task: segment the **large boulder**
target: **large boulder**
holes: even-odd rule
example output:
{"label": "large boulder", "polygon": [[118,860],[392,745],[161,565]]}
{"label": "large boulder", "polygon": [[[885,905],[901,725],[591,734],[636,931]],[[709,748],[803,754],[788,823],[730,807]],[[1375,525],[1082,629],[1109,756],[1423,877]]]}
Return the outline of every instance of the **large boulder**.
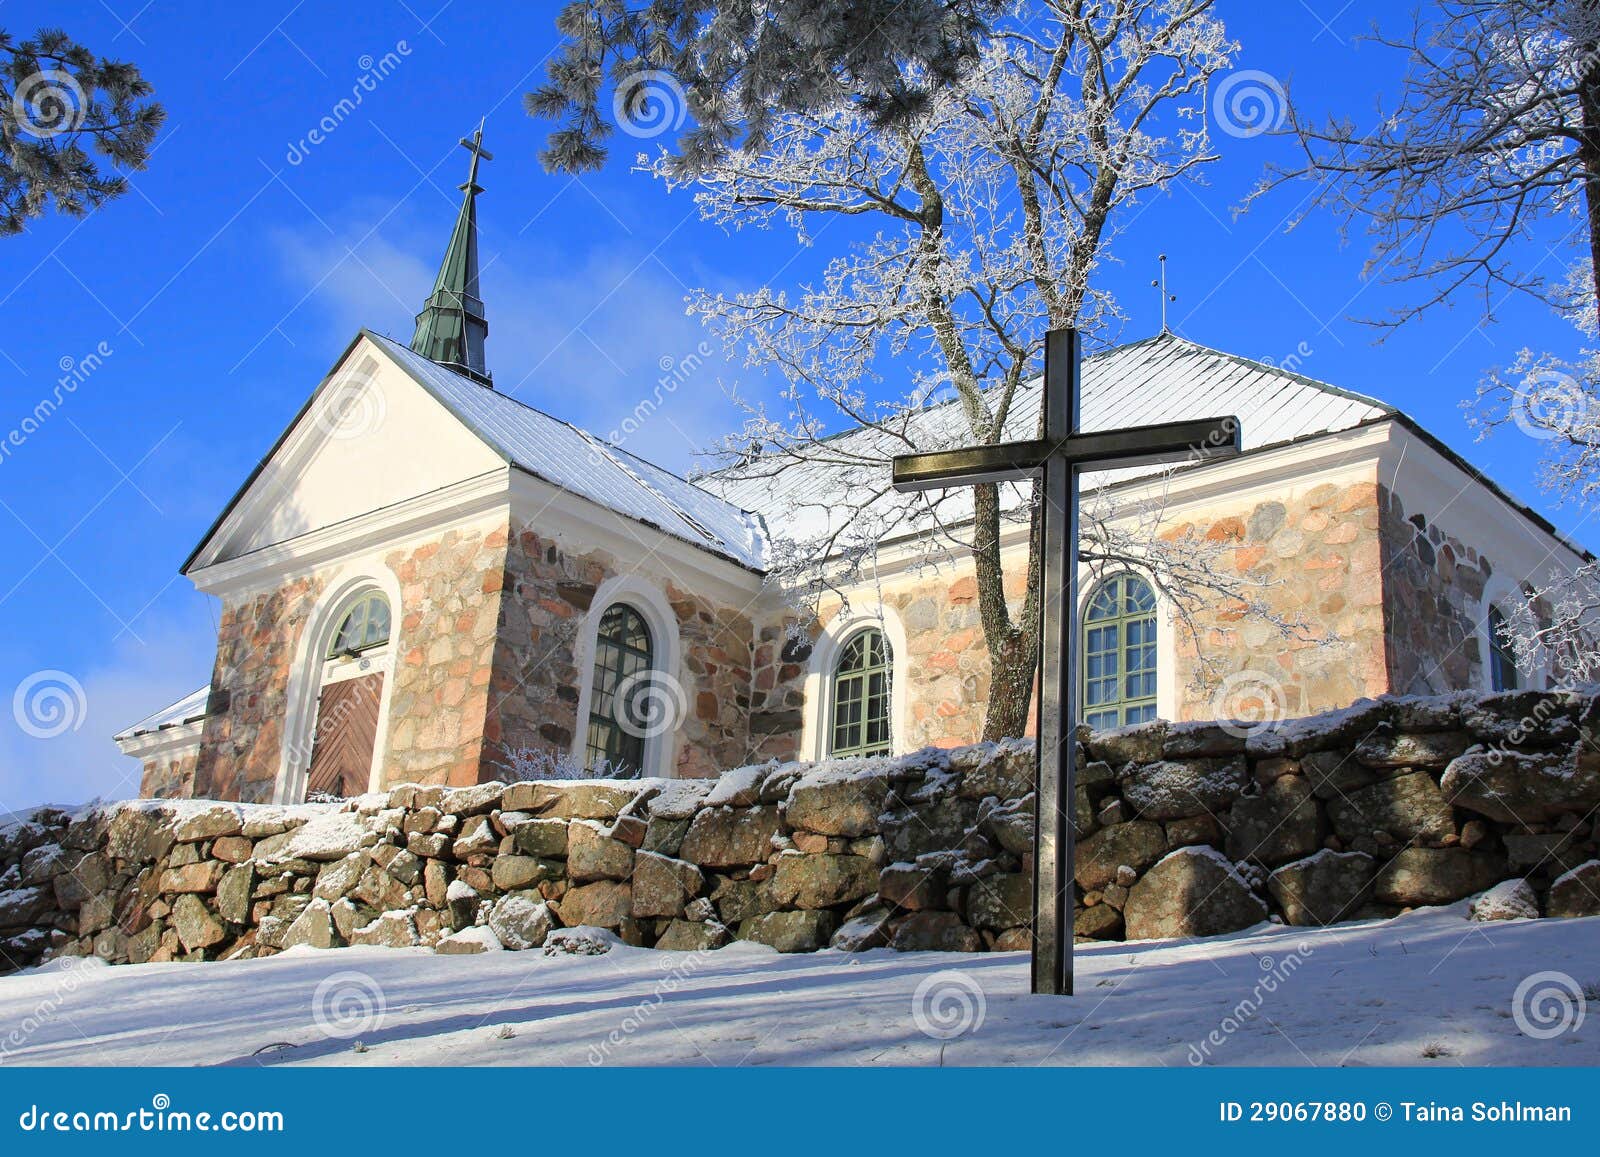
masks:
{"label": "large boulder", "polygon": [[685,905],[699,895],[704,885],[703,875],[698,867],[687,862],[647,851],[640,851],[635,855],[632,882],[632,915],[639,918],[677,918],[682,917]]}
{"label": "large boulder", "polygon": [[1408,767],[1443,768],[1472,745],[1473,737],[1459,730],[1397,733],[1388,728],[1381,728],[1359,741],[1353,750],[1354,758],[1364,765],[1383,768]]}
{"label": "large boulder", "polygon": [[[336,932],[332,916],[332,906],[325,900],[313,899],[294,919],[282,936],[279,945],[284,948],[305,945],[316,948],[330,948],[336,945]],[[178,920],[178,912],[175,906],[174,919]],[[179,933],[181,939],[184,934],[180,924]],[[187,897],[182,899],[197,900],[197,897]]]}
{"label": "large boulder", "polygon": [[1074,937],[1090,940],[1119,940],[1123,938],[1125,931],[1123,914],[1111,905],[1102,903],[1090,908],[1077,909],[1074,918]]}
{"label": "large boulder", "polygon": [[750,808],[735,809],[731,808],[705,809],[696,814],[680,846],[679,857],[705,868],[749,866],[766,860],[774,851],[773,840],[782,830],[782,820],[776,805],[764,805]]}
{"label": "large boulder", "polygon": [[1198,758],[1187,760],[1129,764],[1120,772],[1121,794],[1141,818],[1152,820],[1174,819],[1225,810],[1242,793],[1249,779],[1244,759]]}
{"label": "large boulder", "polygon": [[227,935],[225,928],[200,897],[192,893],[180,896],[174,904],[172,914],[172,924],[184,949],[191,952],[211,947],[223,941]]}
{"label": "large boulder", "polygon": [[399,948],[416,946],[419,942],[418,932],[411,912],[402,910],[381,913],[366,926],[354,930],[349,937],[351,945]]}
{"label": "large boulder", "polygon": [[1123,911],[1128,940],[1220,935],[1252,926],[1268,918],[1268,908],[1221,853],[1206,847],[1183,847],[1168,854],[1133,885]]}
{"label": "large boulder", "polygon": [[1373,834],[1378,831],[1387,832],[1397,845],[1416,841],[1436,846],[1455,834],[1455,825],[1450,806],[1437,783],[1426,772],[1412,772],[1374,783],[1328,800],[1327,809],[1334,830],[1347,845],[1368,849],[1372,847]]}
{"label": "large boulder", "polygon": [[1320,926],[1351,918],[1367,901],[1377,864],[1372,856],[1361,852],[1337,852],[1324,849],[1312,855],[1276,869],[1268,878],[1268,888],[1281,909],[1288,924],[1300,926]]}
{"label": "large boulder", "polygon": [[558,901],[561,921],[568,927],[582,925],[616,929],[631,913],[631,885],[611,880],[602,880],[572,888]]}
{"label": "large boulder", "polygon": [[1002,801],[1019,798],[1033,791],[1035,771],[1034,744],[1013,741],[1001,744],[979,744],[953,751],[950,755],[950,768],[963,776],[957,794],[972,801],[994,796]]}
{"label": "large boulder", "polygon": [[531,819],[518,824],[511,833],[513,843],[517,850],[524,855],[541,858],[565,858],[568,851],[569,821],[561,819]]}
{"label": "large boulder", "polygon": [[1004,873],[985,877],[972,886],[967,899],[967,921],[974,926],[998,931],[1029,924],[1032,917],[1032,881],[1030,876],[1019,873]]}
{"label": "large boulder", "polygon": [[889,942],[891,921],[894,914],[893,909],[885,906],[873,906],[844,922],[832,936],[829,946],[837,950],[850,952],[863,951],[887,946]]}
{"label": "large boulder", "polygon": [[1310,855],[1321,845],[1318,809],[1308,781],[1299,775],[1283,775],[1273,780],[1256,795],[1242,797],[1234,803],[1228,817],[1227,855],[1234,861],[1251,860],[1269,867]]}
{"label": "large boulder", "polygon": [[825,947],[838,925],[838,918],[831,912],[822,910],[774,912],[749,918],[740,923],[737,938],[768,945],[781,952],[788,953],[813,951]]}
{"label": "large boulder", "polygon": [[[977,823],[981,804],[971,800],[951,796],[931,802],[920,802],[911,806],[895,808],[882,816],[881,828],[888,854],[895,860],[911,860],[925,854],[959,847],[968,831]],[[1031,819],[1029,819],[1029,834],[1031,847]],[[795,823],[790,812],[790,823]]]}
{"label": "large boulder", "polygon": [[1118,868],[1125,865],[1139,872],[1157,862],[1167,851],[1166,834],[1160,824],[1143,820],[1136,820],[1111,825],[1101,829],[1082,843],[1077,850],[1075,873],[1077,883],[1086,891],[1102,890],[1116,881]]}
{"label": "large boulder", "polygon": [[910,911],[945,907],[948,884],[948,872],[944,861],[937,857],[929,857],[916,863],[894,863],[883,868],[879,876],[878,893],[885,904]]}
{"label": "large boulder", "polygon": [[29,926],[53,906],[53,891],[50,887],[37,886],[0,892],[0,928],[17,928]]}
{"label": "large boulder", "polygon": [[890,788],[889,777],[869,763],[864,768],[839,771],[836,766],[802,776],[789,791],[786,815],[790,828],[807,830],[833,836],[856,837],[876,832]]}
{"label": "large boulder", "polygon": [[487,925],[503,948],[516,951],[541,947],[555,924],[548,906],[536,892],[513,892],[498,899],[489,911]]}
{"label": "large boulder", "polygon": [[717,882],[710,897],[712,903],[721,922],[731,927],[741,925],[744,921],[771,911],[774,905],[769,888],[763,883],[746,879],[721,878]]}
{"label": "large boulder", "polygon": [[1405,906],[1441,905],[1451,903],[1491,886],[1503,876],[1503,865],[1493,857],[1457,847],[1444,848],[1405,848],[1380,868],[1375,884],[1375,896],[1380,902]]}
{"label": "large boulder", "polygon": [[518,811],[544,818],[613,820],[632,803],[641,790],[640,785],[614,781],[595,780],[563,783],[547,782],[515,783],[505,788],[501,806],[507,811]]}
{"label": "large boulder", "polygon": [[875,891],[879,872],[870,860],[861,856],[845,854],[810,854],[786,853],[778,858],[770,886],[773,899],[781,905],[807,909],[824,908],[861,899]]}
{"label": "large boulder", "polygon": [[598,880],[626,880],[632,872],[634,851],[626,842],[608,837],[594,821],[577,820],[572,822],[569,832],[567,856],[567,875],[572,882],[580,883]]}
{"label": "large boulder", "polygon": [[979,952],[983,947],[983,940],[978,931],[964,923],[957,913],[945,911],[921,911],[904,918],[896,928],[890,946],[899,951]]}
{"label": "large boulder", "polygon": [[545,881],[560,879],[564,873],[563,865],[556,861],[521,855],[500,855],[495,858],[491,871],[491,882],[496,889],[507,892],[528,888]]}
{"label": "large boulder", "polygon": [[130,805],[118,808],[107,829],[106,853],[114,859],[142,864],[164,858],[171,849],[175,840],[170,814],[163,810]]}
{"label": "large boulder", "polygon": [[1600,860],[1590,860],[1565,873],[1552,882],[1547,898],[1546,910],[1547,916],[1564,918],[1600,916]]}
{"label": "large boulder", "polygon": [[1468,910],[1469,919],[1475,922],[1488,922],[1518,919],[1537,919],[1540,915],[1537,897],[1530,885],[1522,878],[1507,879],[1471,899]]}
{"label": "large boulder", "polygon": [[174,828],[175,839],[179,842],[197,842],[205,840],[238,835],[243,829],[243,810],[237,805],[225,803],[207,803],[181,814]]}
{"label": "large boulder", "polygon": [[363,848],[373,846],[377,841],[377,835],[368,830],[356,813],[345,811],[332,811],[316,816],[294,831],[281,853],[274,858],[280,860],[298,859],[315,862],[327,862],[341,859]]}
{"label": "large boulder", "polygon": [[230,868],[222,877],[216,892],[217,909],[220,916],[230,924],[243,925],[249,922],[252,889],[255,881],[253,865],[247,862]]}
{"label": "large boulder", "polygon": [[1560,751],[1523,751],[1502,748],[1470,752],[1452,760],[1440,783],[1449,802],[1501,822],[1523,824],[1549,819],[1564,813],[1586,813],[1600,806],[1600,769],[1578,758],[1578,747]]}
{"label": "large boulder", "polygon": [[681,919],[673,919],[656,943],[655,948],[666,951],[708,951],[723,947],[730,941],[731,935],[725,926],[715,921],[693,922]]}

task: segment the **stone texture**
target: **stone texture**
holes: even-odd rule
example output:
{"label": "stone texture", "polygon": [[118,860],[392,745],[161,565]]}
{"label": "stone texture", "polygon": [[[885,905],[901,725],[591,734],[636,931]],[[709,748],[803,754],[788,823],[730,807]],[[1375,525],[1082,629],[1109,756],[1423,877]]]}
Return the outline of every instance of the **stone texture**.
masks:
{"label": "stone texture", "polygon": [[1277,901],[1288,924],[1301,926],[1319,926],[1354,917],[1367,901],[1377,862],[1370,855],[1359,852],[1336,852],[1325,850],[1277,869],[1268,878],[1268,890]]}
{"label": "stone texture", "polygon": [[1221,855],[1210,848],[1185,848],[1172,852],[1150,869],[1131,890],[1123,912],[1128,939],[1141,939],[1209,936],[1240,930],[1268,918],[1268,908]]}
{"label": "stone texture", "polygon": [[609,880],[602,880],[569,889],[559,901],[559,910],[562,923],[568,926],[588,925],[606,928],[618,928],[631,914],[631,888],[630,884]]}
{"label": "stone texture", "polygon": [[878,817],[886,803],[889,787],[887,780],[880,776],[851,775],[813,781],[803,779],[792,788],[788,797],[786,819],[790,827],[806,829],[826,835],[852,837],[861,836],[878,830]]}
{"label": "stone texture", "polygon": [[1235,802],[1228,814],[1226,851],[1231,860],[1250,860],[1271,867],[1309,855],[1321,846],[1320,820],[1309,782],[1299,775],[1283,775],[1273,780],[1256,795],[1242,797]]}
{"label": "stone texture", "polygon": [[577,883],[599,880],[625,880],[632,874],[634,853],[628,844],[605,835],[600,827],[591,822],[579,820],[572,823],[569,829],[567,867],[568,878]]}
{"label": "stone texture", "polygon": [[1248,780],[1247,766],[1242,759],[1194,759],[1129,765],[1121,774],[1122,795],[1142,819],[1153,820],[1172,819],[1206,813],[1217,813],[1226,809],[1243,790]]}
{"label": "stone texture", "polygon": [[786,854],[778,858],[771,886],[771,895],[778,904],[805,909],[824,908],[857,900],[873,893],[877,888],[878,872],[868,859],[853,855],[827,855]]}
{"label": "stone texture", "polygon": [[748,866],[765,860],[773,851],[772,839],[783,831],[778,807],[769,805],[743,809],[710,809],[701,811],[695,816],[679,850],[679,857],[707,868]]}
{"label": "stone texture", "polygon": [[838,918],[829,911],[788,911],[771,913],[746,919],[739,925],[738,938],[768,945],[784,953],[813,951],[826,946],[838,925]]}
{"label": "stone texture", "polygon": [[714,922],[694,922],[674,918],[654,945],[657,949],[669,951],[708,951],[723,947],[731,940],[730,932],[722,924]]}
{"label": "stone texture", "polygon": [[1077,850],[1075,873],[1077,883],[1086,891],[1100,890],[1115,882],[1119,866],[1127,865],[1139,872],[1157,862],[1167,851],[1166,835],[1160,824],[1148,821],[1136,820],[1105,827],[1085,841]]}
{"label": "stone texture", "polygon": [[1600,804],[1600,767],[1577,759],[1575,750],[1558,752],[1501,750],[1470,752],[1452,761],[1440,782],[1444,793],[1452,804],[1505,823],[1524,824],[1549,819],[1566,812],[1588,813]]}
{"label": "stone texture", "polygon": [[688,862],[641,850],[635,857],[632,881],[632,915],[637,918],[680,918],[688,902],[698,897],[704,886],[704,877],[699,868]]}
{"label": "stone texture", "polygon": [[[555,924],[548,906],[536,892],[514,892],[498,899],[488,912],[487,925],[504,948],[517,951],[541,947]],[[571,923],[594,923],[587,920],[575,920]]]}
{"label": "stone texture", "polygon": [[1347,844],[1368,850],[1374,831],[1387,832],[1398,844],[1414,840],[1435,845],[1455,834],[1453,815],[1438,784],[1425,772],[1413,772],[1375,783],[1328,801],[1327,810],[1334,830]]}
{"label": "stone texture", "polygon": [[1552,883],[1547,900],[1546,915],[1553,917],[1569,918],[1600,915],[1600,860],[1591,860],[1563,874]]}
{"label": "stone texture", "polygon": [[1375,886],[1375,897],[1382,902],[1407,906],[1437,905],[1451,903],[1491,886],[1500,878],[1501,871],[1490,857],[1460,848],[1406,848],[1379,869]]}
{"label": "stone texture", "polygon": [[896,927],[890,946],[901,951],[977,952],[983,949],[983,940],[976,930],[964,924],[956,913],[945,911],[923,911],[910,914]]}

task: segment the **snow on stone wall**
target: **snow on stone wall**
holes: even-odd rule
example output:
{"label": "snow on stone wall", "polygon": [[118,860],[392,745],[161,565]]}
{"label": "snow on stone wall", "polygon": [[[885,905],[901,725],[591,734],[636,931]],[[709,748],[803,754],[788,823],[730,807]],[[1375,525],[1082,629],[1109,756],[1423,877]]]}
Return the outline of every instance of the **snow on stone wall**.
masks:
{"label": "snow on stone wall", "polygon": [[[686,951],[746,938],[780,948],[1002,950],[1028,947],[1033,810],[1031,743],[1016,742],[820,764],[774,762],[706,780],[485,784],[469,787],[405,786],[338,804],[288,808],[199,801],[140,801],[73,815],[50,809],[0,830],[0,950],[5,968],[25,967],[51,955],[94,954],[114,963],[268,955],[295,945],[430,945],[445,953],[536,947],[560,926],[603,926],[631,943]],[[1478,915],[1600,915],[1600,871],[1592,813],[1600,806],[1600,695],[1528,691],[1488,697],[1392,698],[1260,730],[1207,723],[1155,724],[1083,736],[1076,799],[1078,936],[1102,940],[1221,934],[1270,919],[1303,926],[1393,915],[1408,907],[1456,902],[1510,880],[1525,882],[1473,906]]]}

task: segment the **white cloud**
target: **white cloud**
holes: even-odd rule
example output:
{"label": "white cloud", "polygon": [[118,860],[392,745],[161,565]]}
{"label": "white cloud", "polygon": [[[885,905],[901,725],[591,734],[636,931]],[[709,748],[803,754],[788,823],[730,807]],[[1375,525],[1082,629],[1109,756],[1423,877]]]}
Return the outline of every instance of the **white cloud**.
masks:
{"label": "white cloud", "polygon": [[[139,627],[142,645],[125,634],[103,662],[67,673],[82,689],[81,700],[70,692],[63,706],[73,723],[58,735],[40,738],[23,729],[14,710],[15,689],[34,672],[24,671],[4,682],[0,734],[0,813],[43,803],[79,803],[94,798],[120,799],[138,796],[140,763],[123,756],[110,738],[114,733],[188,694],[208,680],[215,647],[215,632],[205,615],[197,613],[184,622],[143,620]],[[34,730],[54,730],[58,715],[29,717],[52,725]]]}

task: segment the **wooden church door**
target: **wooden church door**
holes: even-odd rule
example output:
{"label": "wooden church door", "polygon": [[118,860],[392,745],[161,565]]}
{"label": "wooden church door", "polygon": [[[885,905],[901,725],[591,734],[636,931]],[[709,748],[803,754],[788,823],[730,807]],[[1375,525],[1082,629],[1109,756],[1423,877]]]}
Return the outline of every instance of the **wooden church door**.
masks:
{"label": "wooden church door", "polygon": [[307,776],[307,795],[319,794],[343,798],[363,793],[369,785],[384,679],[382,672],[331,682],[324,686],[320,696],[313,749]]}
{"label": "wooden church door", "polygon": [[306,784],[307,797],[319,795],[343,798],[366,792],[372,780],[372,768],[386,675],[382,669],[390,640],[390,609],[382,594],[367,591],[347,609],[326,652]]}

